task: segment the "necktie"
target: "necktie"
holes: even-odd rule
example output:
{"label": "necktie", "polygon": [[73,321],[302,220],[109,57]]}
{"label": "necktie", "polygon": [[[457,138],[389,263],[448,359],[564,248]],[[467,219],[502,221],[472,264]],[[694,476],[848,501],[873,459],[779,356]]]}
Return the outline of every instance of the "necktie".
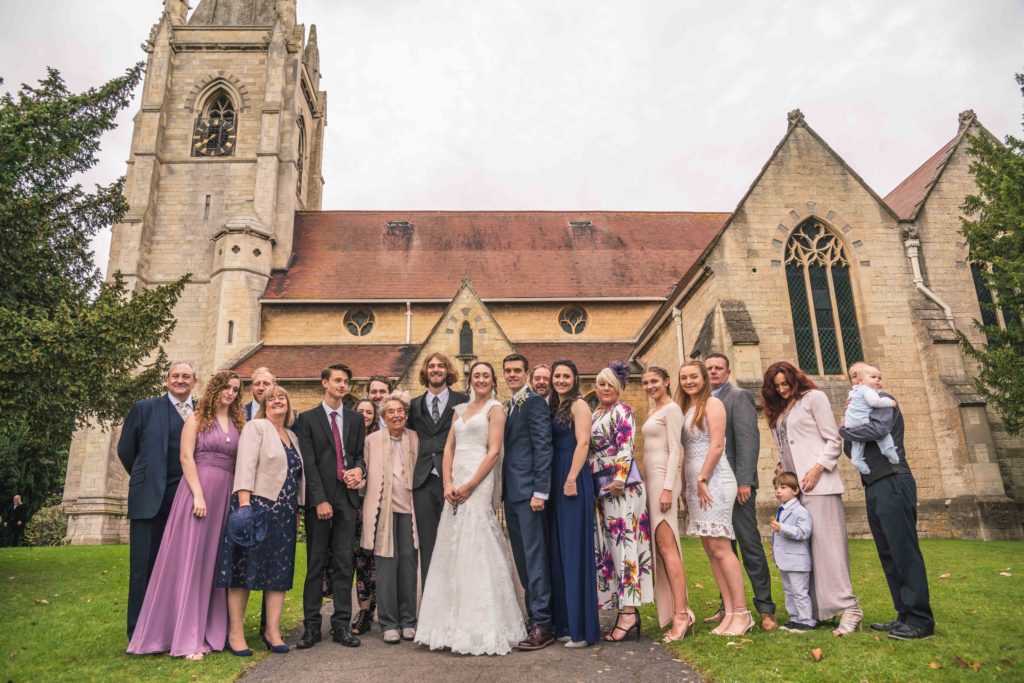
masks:
{"label": "necktie", "polygon": [[179,414],[183,420],[187,418],[191,412],[191,407],[188,401],[180,401],[176,403],[177,410]]}
{"label": "necktie", "polygon": [[439,400],[439,396],[434,396],[432,405],[431,414],[432,418],[435,423],[439,421],[440,419]]}
{"label": "necktie", "polygon": [[339,481],[343,480],[345,471],[344,460],[344,451],[339,422],[339,416],[337,411],[332,411],[330,415],[337,462],[337,477]]}
{"label": "necktie", "polygon": [[784,506],[779,505],[776,516],[776,521],[780,521],[782,512],[784,511]]}

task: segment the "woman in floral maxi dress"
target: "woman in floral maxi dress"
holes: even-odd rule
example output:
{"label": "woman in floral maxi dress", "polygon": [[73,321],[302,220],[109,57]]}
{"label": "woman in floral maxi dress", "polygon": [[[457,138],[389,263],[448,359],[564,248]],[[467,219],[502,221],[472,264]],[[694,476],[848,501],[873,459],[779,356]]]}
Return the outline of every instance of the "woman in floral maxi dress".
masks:
{"label": "woman in floral maxi dress", "polygon": [[619,609],[615,627],[604,638],[608,641],[622,641],[634,632],[639,640],[640,626],[637,610],[640,604],[653,602],[652,557],[650,543],[650,527],[644,484],[634,475],[635,484],[625,485],[632,469],[635,473],[633,449],[635,425],[631,409],[618,400],[628,379],[628,365],[616,361],[610,366],[597,375],[596,390],[600,403],[593,415],[589,464],[595,474],[614,468],[614,478],[597,492],[596,514],[597,518],[595,545],[597,572],[598,598],[602,609]]}

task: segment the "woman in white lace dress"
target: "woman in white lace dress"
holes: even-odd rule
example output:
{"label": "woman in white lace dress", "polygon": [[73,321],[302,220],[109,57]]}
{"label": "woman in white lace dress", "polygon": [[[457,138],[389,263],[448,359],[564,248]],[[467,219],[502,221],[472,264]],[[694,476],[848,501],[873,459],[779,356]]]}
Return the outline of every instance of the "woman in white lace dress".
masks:
{"label": "woman in white lace dress", "polygon": [[480,361],[471,366],[470,380],[473,396],[471,402],[456,406],[442,467],[446,502],[440,520],[436,543],[423,591],[416,642],[434,649],[449,648],[454,652],[474,655],[507,653],[526,636],[523,613],[515,591],[504,536],[494,512],[501,486],[494,480],[501,467],[499,462],[504,436],[505,413],[500,403],[494,399],[495,373],[490,363]]}
{"label": "woman in white lace dress", "polygon": [[684,448],[684,488],[689,520],[687,534],[700,536],[723,600],[726,614],[724,620],[711,633],[718,635],[742,635],[754,627],[754,621],[746,605],[743,578],[738,560],[730,544],[735,537],[732,522],[733,505],[737,494],[737,485],[733,472],[723,457],[726,420],[725,405],[712,395],[707,371],[702,362],[693,361],[680,366],[676,398],[684,414],[682,440]]}

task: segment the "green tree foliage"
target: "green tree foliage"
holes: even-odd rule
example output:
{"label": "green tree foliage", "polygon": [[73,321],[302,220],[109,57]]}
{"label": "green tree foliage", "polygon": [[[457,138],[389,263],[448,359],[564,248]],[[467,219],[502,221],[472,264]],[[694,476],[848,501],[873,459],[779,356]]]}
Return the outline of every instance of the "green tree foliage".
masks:
{"label": "green tree foliage", "polygon": [[[1008,135],[1003,144],[989,135],[983,133],[970,137],[969,153],[974,159],[970,167],[978,187],[978,193],[967,197],[963,205],[962,231],[968,243],[972,261],[984,266],[981,273],[994,301],[981,304],[989,319],[987,324],[976,320],[977,326],[986,334],[987,346],[976,346],[961,335],[961,341],[966,353],[980,364],[980,374],[976,381],[977,388],[997,409],[1010,433],[1019,434],[1024,428],[1024,329],[1020,323],[1024,310],[1024,140]],[[1017,74],[1016,79],[1024,95],[1024,74]]]}
{"label": "green tree foliage", "polygon": [[0,377],[0,494],[21,493],[32,508],[61,487],[72,430],[93,420],[107,425],[123,416],[133,401],[158,391],[166,360],[160,345],[168,340],[175,324],[172,312],[188,276],[169,285],[132,291],[119,272],[104,282],[89,250],[90,241],[99,230],[120,221],[128,207],[123,194],[124,178],[88,192],[75,179],[96,164],[102,134],[114,128],[116,116],[129,102],[143,74],[141,63],[100,87],[80,93],[71,92],[54,69],[35,87],[23,84],[17,92],[0,95]]}

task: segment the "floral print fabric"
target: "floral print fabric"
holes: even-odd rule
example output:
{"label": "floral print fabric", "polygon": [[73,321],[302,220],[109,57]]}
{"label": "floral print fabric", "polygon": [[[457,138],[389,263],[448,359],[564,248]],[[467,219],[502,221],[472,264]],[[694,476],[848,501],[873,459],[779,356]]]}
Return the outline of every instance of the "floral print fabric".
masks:
{"label": "floral print fabric", "polygon": [[[650,521],[648,517],[646,495],[643,484],[635,486],[627,487],[623,495],[599,497],[596,503],[596,520],[595,549],[599,605],[604,609],[616,609],[653,602],[653,589]],[[629,407],[618,402],[606,411],[599,410],[593,414],[589,463],[592,471],[596,472],[615,466],[617,480],[626,481],[633,459],[635,422]]]}

